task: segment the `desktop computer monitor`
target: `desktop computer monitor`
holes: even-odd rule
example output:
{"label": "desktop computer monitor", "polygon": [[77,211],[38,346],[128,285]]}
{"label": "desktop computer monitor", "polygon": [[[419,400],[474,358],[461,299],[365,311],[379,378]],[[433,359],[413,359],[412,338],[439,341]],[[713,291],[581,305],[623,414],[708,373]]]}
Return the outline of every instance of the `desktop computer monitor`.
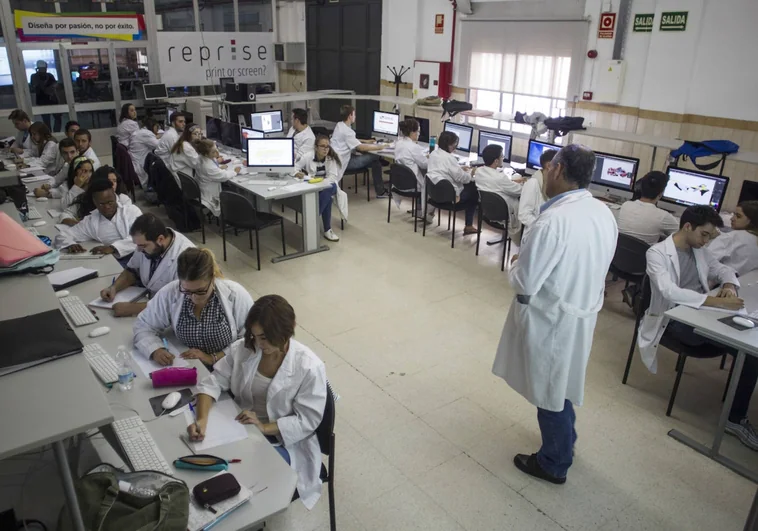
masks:
{"label": "desktop computer monitor", "polygon": [[481,156],[483,151],[488,145],[495,144],[503,147],[503,151],[504,161],[509,163],[511,159],[512,143],[512,136],[507,134],[495,133],[479,130],[478,149],[478,155]]}
{"label": "desktop computer monitor", "polygon": [[398,136],[399,120],[399,114],[395,113],[379,111],[373,111],[373,125],[372,132],[382,135],[386,135],[396,137]]}
{"label": "desktop computer monitor", "polygon": [[637,171],[639,164],[639,159],[630,157],[623,157],[611,154],[595,151],[596,158],[596,162],[592,179],[592,184],[601,187],[606,187],[624,191],[632,192],[636,178]]}
{"label": "desktop computer monitor", "polygon": [[526,167],[533,170],[541,170],[540,158],[545,150],[561,150],[560,146],[537,140],[531,139],[529,141],[527,155]]}
{"label": "desktop computer monitor", "polygon": [[226,146],[237,149],[241,149],[240,138],[240,126],[237,124],[229,122],[221,122],[221,143]]}
{"label": "desktop computer monitor", "polygon": [[409,115],[405,115],[404,120],[412,118],[416,120],[419,124],[420,128],[419,138],[419,142],[428,143],[430,139],[430,128],[429,119],[421,118]]}
{"label": "desktop computer monitor", "polygon": [[264,172],[281,172],[290,171],[295,167],[294,138],[276,138],[258,139],[248,138],[247,143],[248,167],[261,169]]}
{"label": "desktop computer monitor", "polygon": [[247,139],[260,139],[265,138],[264,133],[245,127],[240,127],[241,139],[241,149],[243,152],[247,152]]}
{"label": "desktop computer monitor", "polygon": [[221,132],[222,124],[222,120],[218,118],[209,117],[206,122],[206,138],[214,141],[221,142],[222,138]]}
{"label": "desktop computer monitor", "polygon": [[719,213],[726,193],[729,181],[729,177],[718,176],[698,171],[679,168],[669,167],[667,171],[669,181],[664,193],[662,201],[687,207],[693,205],[707,205],[712,207]]}
{"label": "desktop computer monitor", "polygon": [[444,127],[444,131],[449,131],[455,133],[459,139],[458,150],[465,152],[470,152],[471,148],[473,133],[473,127],[446,121]]}
{"label": "desktop computer monitor", "polygon": [[164,84],[144,84],[143,86],[144,96],[146,100],[165,99],[168,97],[166,85]]}
{"label": "desktop computer monitor", "polygon": [[275,110],[273,111],[269,111],[252,113],[250,127],[251,129],[265,133],[274,133],[283,132],[283,125],[282,110]]}

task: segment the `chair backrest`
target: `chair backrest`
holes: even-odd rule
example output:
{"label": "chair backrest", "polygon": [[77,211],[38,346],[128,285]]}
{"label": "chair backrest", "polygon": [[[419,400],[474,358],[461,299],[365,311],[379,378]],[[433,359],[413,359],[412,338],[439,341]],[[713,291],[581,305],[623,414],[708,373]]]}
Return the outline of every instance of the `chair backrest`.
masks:
{"label": "chair backrest", "polygon": [[182,187],[182,193],[185,199],[190,200],[200,200],[201,196],[200,188],[198,184],[195,180],[184,173],[179,171],[177,174],[180,180]]}
{"label": "chair backrest", "polygon": [[222,191],[220,194],[220,203],[221,217],[225,223],[232,225],[249,226],[253,223],[256,217],[256,211],[254,206],[250,200],[245,196],[234,192]]}
{"label": "chair backrest", "polygon": [[135,182],[139,182],[133,165],[132,160],[127,148],[122,143],[117,143],[114,158],[114,164],[115,168],[122,177],[128,190],[133,194]]}
{"label": "chair backrest", "polygon": [[611,265],[612,268],[628,275],[644,275],[646,271],[646,253],[650,246],[645,242],[631,236],[625,234],[619,233],[615,253]]}
{"label": "chair backrest", "polygon": [[117,137],[114,135],[110,135],[111,146],[112,150],[112,155],[115,159],[116,152],[116,148],[119,143]]}
{"label": "chair backrest", "polygon": [[390,185],[399,190],[416,190],[418,187],[418,183],[415,175],[411,169],[404,165],[396,163],[390,165]]}
{"label": "chair backrest", "polygon": [[429,198],[436,203],[456,203],[456,195],[455,190],[451,182],[447,180],[441,180],[435,185],[427,176],[426,181],[426,188]]}
{"label": "chair backrest", "polygon": [[509,211],[507,203],[503,197],[493,192],[479,191],[481,209],[483,218],[492,221],[501,221],[509,219]]}
{"label": "chair backrest", "polygon": [[333,450],[331,441],[334,430],[336,415],[335,400],[331,385],[327,381],[327,394],[324,412],[321,423],[316,430],[316,435],[320,445],[321,453],[330,456]]}
{"label": "chair backrest", "polygon": [[638,321],[642,318],[649,307],[651,302],[652,292],[652,288],[650,279],[647,274],[645,274],[642,281],[641,288],[639,292],[639,297],[632,301],[633,303],[633,311]]}

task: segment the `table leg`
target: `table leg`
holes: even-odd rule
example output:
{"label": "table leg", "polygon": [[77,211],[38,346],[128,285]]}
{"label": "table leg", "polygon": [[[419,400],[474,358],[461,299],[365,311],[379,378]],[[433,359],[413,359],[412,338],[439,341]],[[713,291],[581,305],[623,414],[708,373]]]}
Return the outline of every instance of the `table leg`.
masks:
{"label": "table leg", "polygon": [[743,531],[754,531],[758,530],[758,490],[757,490]]}
{"label": "table leg", "polygon": [[275,263],[329,250],[328,245],[319,245],[320,237],[319,232],[318,209],[318,193],[307,193],[302,196],[302,215],[303,223],[302,227],[303,237],[303,251],[292,254],[272,258],[272,262]]}
{"label": "table leg", "polygon": [[67,457],[65,448],[62,441],[58,441],[52,444],[64,490],[64,494],[66,499],[74,526],[77,531],[86,531],[81,514]]}

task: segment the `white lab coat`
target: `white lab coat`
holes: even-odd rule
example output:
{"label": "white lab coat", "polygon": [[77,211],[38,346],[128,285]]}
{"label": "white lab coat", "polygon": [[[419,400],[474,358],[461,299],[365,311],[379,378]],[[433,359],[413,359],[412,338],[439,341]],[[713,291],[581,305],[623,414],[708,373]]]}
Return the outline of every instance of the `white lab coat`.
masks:
{"label": "white lab coat", "polygon": [[236,174],[233,168],[221,169],[215,160],[203,156],[199,156],[199,164],[196,170],[195,178],[198,183],[201,193],[201,203],[207,208],[216,216],[220,216],[220,194],[222,190],[221,183],[228,181],[233,178]]}
{"label": "white lab coat", "polygon": [[329,157],[321,164],[315,160],[315,154],[312,152],[306,154],[303,158],[298,161],[295,166],[296,170],[308,174],[311,178],[316,177],[318,167],[322,164],[324,165],[326,173],[323,180],[326,182],[338,184],[340,172],[340,167],[334,159]]}
{"label": "white lab coat", "polygon": [[541,206],[548,200],[544,192],[544,177],[542,171],[540,170],[530,177],[523,186],[519,204],[518,216],[521,223],[527,228],[535,222],[539,215]]}
{"label": "white lab coat", "polygon": [[683,305],[698,308],[703,305],[710,289],[708,281],[713,280],[720,284],[729,283],[740,286],[735,271],[729,267],[720,263],[707,248],[693,249],[695,259],[700,281],[704,294],[679,287],[680,275],[680,265],[677,251],[672,235],[665,240],[651,247],[646,253],[647,263],[647,274],[650,278],[652,294],[650,306],[643,317],[638,333],[637,341],[643,363],[653,373],[657,373],[657,351],[660,340],[664,333],[670,319],[663,314],[678,305]]}
{"label": "white lab coat", "polygon": [[163,134],[159,140],[158,145],[155,149],[155,155],[158,156],[168,167],[171,150],[176,142],[179,138],[180,134],[174,127],[169,127]]}
{"label": "white lab coat", "polygon": [[92,161],[93,165],[93,170],[97,170],[101,165],[100,161],[95,153],[94,149],[90,146],[81,156],[85,157]]}
{"label": "white lab coat", "polygon": [[117,128],[116,135],[118,142],[128,148],[130,144],[130,140],[133,133],[140,129],[139,124],[134,120],[127,118],[119,123]]}
{"label": "white lab coat", "polygon": [[30,165],[37,165],[42,166],[46,174],[52,176],[56,175],[63,163],[62,157],[60,156],[58,143],[53,140],[49,140],[44,146],[41,153],[37,150],[39,145],[35,144],[32,150],[33,156],[24,161]]}
{"label": "white lab coat", "polygon": [[732,268],[741,276],[758,268],[758,237],[747,230],[734,230],[729,232],[723,233],[715,239],[708,245],[708,249],[718,261]]}
{"label": "white lab coat", "polygon": [[472,181],[471,174],[463,170],[455,156],[440,148],[433,151],[430,155],[428,165],[427,176],[435,185],[442,180],[447,180],[451,182],[458,197],[463,190],[464,185]]}
{"label": "white lab coat", "polygon": [[355,131],[344,122],[338,122],[333,132],[330,144],[339,157],[342,164],[339,176],[341,180],[350,161],[353,151],[362,144],[357,138]]}
{"label": "white lab coat", "polygon": [[296,162],[309,153],[313,153],[315,149],[315,135],[309,125],[301,131],[297,133],[293,127],[291,127],[288,132],[287,137],[294,139]]}
{"label": "white lab coat", "polygon": [[[565,398],[579,406],[583,401],[585,374],[598,313],[604,302],[605,277],[614,254],[617,240],[616,222],[609,209],[584,189],[561,197],[543,212],[523,241],[518,261],[509,270],[509,280],[517,295],[513,300],[502,334],[492,371],[535,406],[552,411],[563,411]],[[518,301],[523,296],[529,297],[528,304]]]}
{"label": "white lab coat", "polygon": [[32,154],[33,144],[31,139],[31,135],[28,131],[17,131],[14,143],[11,147],[21,148],[24,150],[24,154],[21,156],[33,156]]}
{"label": "white lab coat", "polygon": [[182,145],[182,149],[179,153],[171,152],[168,166],[174,175],[178,186],[181,190],[181,183],[178,177],[180,171],[190,177],[193,177],[195,172],[199,167],[201,163],[201,158],[191,144],[185,141]]}
{"label": "white lab coat", "polygon": [[[66,219],[71,219],[78,220],[78,210],[77,205],[73,202],[85,191],[75,185],[74,185],[70,191],[66,192],[66,196],[65,199],[71,201],[62,212],[57,221],[59,223]],[[125,206],[132,205],[132,200],[127,194],[119,194],[117,200],[121,206]],[[67,189],[67,185],[65,183],[59,187]],[[62,198],[62,206],[64,202]]]}
{"label": "white lab coat", "polygon": [[[289,348],[279,369],[273,378],[267,392],[266,407],[269,420],[277,423],[281,439],[290,456],[291,466],[298,474],[297,490],[304,505],[309,509],[313,509],[321,494],[321,481],[319,477],[321,465],[321,452],[315,432],[322,419],[327,395],[325,365],[308,347],[291,338]],[[198,394],[207,394],[217,401],[222,391],[230,390],[234,394],[236,403],[243,409],[252,410],[254,406],[241,398],[241,390],[251,386],[262,356],[260,349],[253,351],[246,348],[243,339],[234,343],[229,354],[214,365],[214,371],[200,382],[197,387]]]}
{"label": "white lab coat", "polygon": [[[180,292],[180,280],[175,280],[162,288],[148,303],[146,309],[139,314],[133,326],[135,348],[144,355],[149,357],[153,352],[164,347],[160,334],[167,328],[175,329],[180,316],[185,295]],[[215,288],[232,333],[234,340],[243,338],[245,321],[249,312],[253,305],[253,299],[244,287],[233,281],[219,278],[215,280]],[[234,342],[222,351],[226,355],[230,355]]]}
{"label": "white lab coat", "polygon": [[57,195],[57,192],[53,192],[67,181],[68,174],[69,168],[69,163],[63,162],[62,166],[59,169],[53,176],[54,182],[53,186],[50,191],[52,198],[59,199],[61,198],[61,195]]}
{"label": "white lab coat", "polygon": [[523,187],[524,186],[511,180],[510,176],[501,171],[485,166],[477,169],[475,177],[476,186],[479,191],[490,192],[494,193],[502,197],[505,201],[508,207],[509,222],[508,229],[509,235],[516,244],[520,244],[521,223],[518,218],[519,200]]}
{"label": "white lab coat", "polygon": [[148,188],[148,175],[144,168],[145,162],[148,154],[156,150],[159,144],[159,140],[155,134],[147,129],[143,128],[134,132],[130,139],[128,150],[136,173],[144,190]]}
{"label": "white lab coat", "polygon": [[425,187],[425,177],[429,161],[424,148],[408,137],[400,137],[396,142],[394,152],[396,163],[401,164],[412,170],[416,177],[418,184],[418,188],[422,193],[422,198]]}
{"label": "white lab coat", "polygon": [[142,285],[146,287],[153,296],[163,287],[177,279],[177,261],[180,254],[186,249],[196,247],[193,243],[182,234],[171,228],[173,236],[173,240],[171,245],[157,267],[151,279],[150,272],[151,261],[143,252],[135,251],[127,264],[127,268],[138,273]]}
{"label": "white lab coat", "polygon": [[124,257],[134,252],[136,247],[130,236],[130,229],[134,221],[143,214],[138,207],[132,204],[124,206],[119,202],[116,214],[110,221],[101,215],[98,210],[94,210],[77,224],[61,230],[66,239],[64,245],[66,247],[76,242],[84,242],[94,240],[99,242],[103,245],[109,245],[114,247],[120,257]]}

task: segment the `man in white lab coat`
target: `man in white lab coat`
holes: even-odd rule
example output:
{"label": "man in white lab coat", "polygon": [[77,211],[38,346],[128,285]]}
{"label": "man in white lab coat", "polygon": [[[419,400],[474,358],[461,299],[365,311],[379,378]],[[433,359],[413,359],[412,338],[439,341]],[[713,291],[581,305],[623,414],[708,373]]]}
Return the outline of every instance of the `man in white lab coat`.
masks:
{"label": "man in white lab coat", "polygon": [[[177,279],[177,261],[180,254],[186,249],[195,246],[192,242],[179,232],[165,226],[163,222],[153,214],[147,213],[137,218],[131,226],[130,235],[137,249],[132,255],[124,270],[110,287],[102,290],[100,294],[102,299],[109,302],[114,300],[118,292],[135,285],[142,286],[148,290],[151,297],[167,284]],[[138,315],[146,306],[148,302],[118,302],[112,308],[116,317],[128,317]]]}
{"label": "man in white lab coat", "polygon": [[[713,345],[714,353],[729,351],[734,355],[735,351],[697,335],[691,327],[675,321],[670,322],[664,313],[679,304],[697,308],[704,306],[737,311],[745,305],[737,295],[739,284],[736,273],[733,269],[719,262],[705,246],[712,239],[716,237],[724,221],[711,206],[698,205],[687,208],[680,218],[680,230],[647,251],[647,271],[651,284],[651,303],[641,323],[637,340],[643,362],[651,372],[657,373],[657,353],[659,342],[664,334],[673,335],[682,343],[695,347]],[[726,431],[738,437],[741,442],[752,449],[758,451],[758,435],[747,418],[748,407],[758,378],[758,358],[746,356],[727,424]],[[722,287],[717,296],[709,296],[710,286],[713,281]]]}
{"label": "man in white lab coat", "polygon": [[523,187],[519,202],[518,216],[519,220],[525,229],[532,225],[536,220],[539,215],[541,206],[547,201],[544,189],[544,172],[547,166],[558,152],[551,149],[543,151],[540,160],[540,164],[542,168],[533,174],[525,183]]}
{"label": "man in white lab coat", "polygon": [[504,327],[492,372],[503,378],[516,391],[538,408],[538,420],[542,437],[542,446],[536,454],[515,456],[514,464],[525,473],[556,484],[564,484],[573,458],[573,448],[576,438],[573,404],[582,405],[585,375],[598,313],[603,304],[605,279],[617,243],[617,226],[611,211],[587,191],[595,165],[595,154],[585,146],[569,145],[559,151],[545,171],[545,191],[549,200],[542,206],[540,215],[524,238],[520,254],[509,272],[509,279],[516,292]]}
{"label": "man in white lab coat", "polygon": [[341,121],[337,123],[331,138],[331,145],[339,157],[342,164],[340,176],[340,180],[346,171],[361,170],[370,168],[375,188],[376,198],[381,199],[388,199],[389,195],[385,188],[381,162],[381,158],[373,152],[384,150],[383,146],[377,145],[374,140],[359,140],[351,126],[356,122],[356,111],[351,105],[343,105],[340,110]]}
{"label": "man in white lab coat", "polygon": [[291,121],[291,126],[286,137],[294,139],[296,163],[309,153],[313,153],[315,149],[315,142],[316,138],[314,133],[308,124],[308,110],[297,108],[292,110]]}
{"label": "man in white lab coat", "polygon": [[176,112],[171,115],[171,126],[162,135],[155,150],[155,155],[159,157],[164,163],[168,167],[171,154],[171,150],[183,132],[186,124],[186,115],[182,112]]}
{"label": "man in white lab coat", "polygon": [[159,127],[158,123],[151,118],[146,118],[143,123],[143,127],[132,134],[129,143],[128,150],[136,173],[144,190],[148,190],[148,175],[144,168],[145,162],[148,154],[156,150],[159,144],[159,140],[157,132]]}

